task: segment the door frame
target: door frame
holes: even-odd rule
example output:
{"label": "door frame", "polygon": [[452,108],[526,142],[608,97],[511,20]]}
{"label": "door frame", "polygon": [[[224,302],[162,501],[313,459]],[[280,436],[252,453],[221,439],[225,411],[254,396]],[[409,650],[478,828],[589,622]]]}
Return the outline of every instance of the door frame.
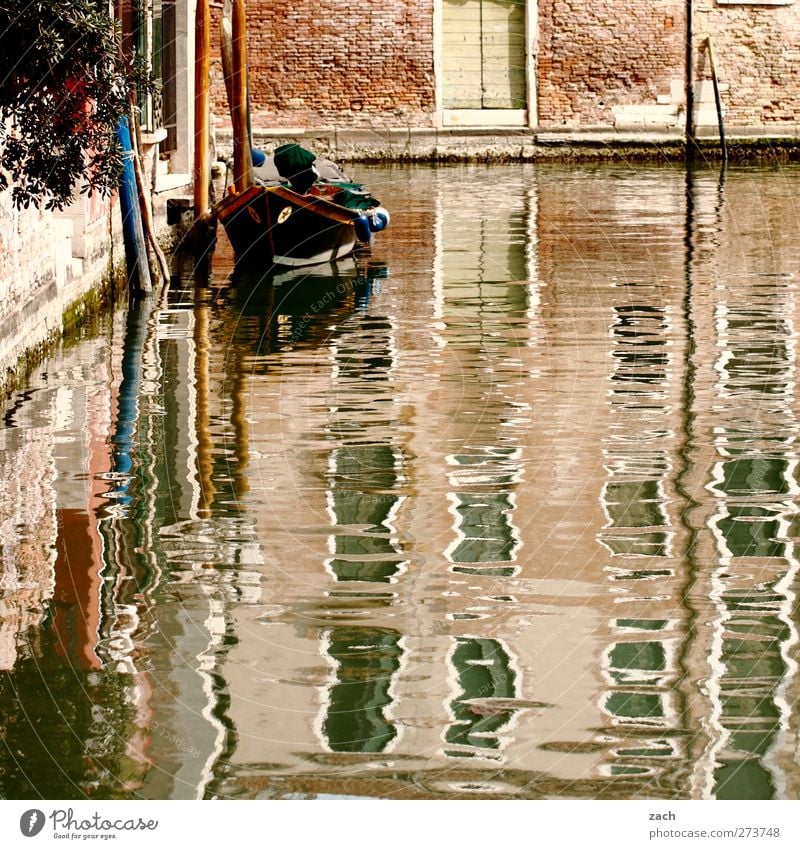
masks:
{"label": "door frame", "polygon": [[537,78],[538,38],[538,0],[525,0],[525,23],[526,109],[444,109],[443,104],[443,10],[444,0],[434,0],[433,41],[435,89],[435,124],[437,128],[469,127],[486,128],[493,127],[502,128],[525,127],[533,129],[538,125]]}

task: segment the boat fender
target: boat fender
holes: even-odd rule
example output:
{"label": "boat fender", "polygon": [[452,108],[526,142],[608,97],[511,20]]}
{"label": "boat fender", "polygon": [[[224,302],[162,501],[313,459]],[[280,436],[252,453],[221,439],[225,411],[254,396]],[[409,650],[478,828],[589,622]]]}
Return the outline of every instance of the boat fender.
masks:
{"label": "boat fender", "polygon": [[371,235],[372,231],[369,216],[363,212],[354,220],[354,224],[356,236],[359,241],[367,243],[371,240]]}
{"label": "boat fender", "polygon": [[378,206],[369,211],[369,228],[372,233],[383,231],[388,226],[390,219],[388,211],[385,208]]}

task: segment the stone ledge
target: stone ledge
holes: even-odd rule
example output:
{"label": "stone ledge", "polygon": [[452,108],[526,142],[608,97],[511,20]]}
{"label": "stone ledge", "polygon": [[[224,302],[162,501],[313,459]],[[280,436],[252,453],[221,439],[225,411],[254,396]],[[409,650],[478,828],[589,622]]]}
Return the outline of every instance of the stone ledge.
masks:
{"label": "stone ledge", "polygon": [[[294,141],[309,147],[319,154],[343,161],[379,162],[484,160],[488,161],[597,159],[618,157],[649,159],[677,159],[685,156],[685,133],[680,128],[610,128],[606,127],[517,129],[511,128],[393,128],[382,130],[335,129],[324,127],[316,130],[255,129],[253,135],[256,146],[269,148],[277,144]],[[738,159],[762,158],[766,150],[780,158],[797,158],[800,144],[800,127],[793,125],[783,127],[725,128],[729,147],[735,147]],[[710,155],[719,144],[716,126],[698,129],[697,140],[699,148]],[[233,148],[230,130],[217,132],[217,147],[223,156],[229,157]]]}

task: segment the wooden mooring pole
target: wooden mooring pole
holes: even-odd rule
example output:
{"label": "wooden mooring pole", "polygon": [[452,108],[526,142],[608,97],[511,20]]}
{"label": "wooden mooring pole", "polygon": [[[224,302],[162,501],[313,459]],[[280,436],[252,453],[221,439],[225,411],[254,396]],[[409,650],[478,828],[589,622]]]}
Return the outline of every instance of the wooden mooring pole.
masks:
{"label": "wooden mooring pole", "polygon": [[685,45],[685,97],[686,105],[685,128],[685,155],[687,163],[694,161],[697,149],[694,120],[694,86],[693,82],[694,68],[693,0],[686,0]]}
{"label": "wooden mooring pole", "polygon": [[234,0],[232,12],[232,53],[231,108],[233,139],[234,167],[234,184],[237,192],[242,192],[252,184],[252,156],[248,144],[247,114],[248,110],[247,83],[246,20],[245,4],[244,0]]}
{"label": "wooden mooring pole", "polygon": [[723,163],[727,163],[728,158],[720,91],[716,70],[712,42],[710,36],[706,38],[705,45],[708,54],[714,92],[718,123],[718,127],[721,149]]}
{"label": "wooden mooring pole", "polygon": [[195,84],[193,193],[194,215],[196,221],[206,216],[209,210],[209,186],[210,178],[209,155],[210,133],[209,100],[210,50],[210,11],[209,0],[197,0],[195,23],[195,54],[194,77]]}

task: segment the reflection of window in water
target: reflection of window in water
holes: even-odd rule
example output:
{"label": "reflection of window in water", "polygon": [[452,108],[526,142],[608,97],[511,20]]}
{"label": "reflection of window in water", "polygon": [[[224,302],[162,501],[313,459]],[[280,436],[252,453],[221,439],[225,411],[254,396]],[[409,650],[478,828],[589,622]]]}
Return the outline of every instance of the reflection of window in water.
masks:
{"label": "reflection of window in water", "polygon": [[445,740],[448,745],[457,748],[446,749],[445,754],[450,757],[481,757],[498,758],[502,743],[501,731],[507,727],[515,715],[517,710],[508,707],[507,700],[517,698],[517,676],[512,667],[511,658],[501,643],[495,639],[458,638],[449,660],[454,671],[459,693],[450,704],[450,713],[453,720],[445,731]]}
{"label": "reflection of window in water", "polygon": [[609,482],[605,485],[600,499],[609,521],[599,539],[615,555],[636,555],[650,557],[664,557],[669,555],[670,532],[654,529],[667,526],[669,522],[665,509],[666,499],[659,480]]}
{"label": "reflection of window in water", "polygon": [[726,549],[728,557],[759,557],[770,558],[781,557],[786,547],[786,541],[780,539],[781,514],[772,507],[767,506],[740,504],[728,504],[724,515],[719,515],[714,521],[714,526]]}
{"label": "reflection of window in water", "polygon": [[789,709],[780,693],[789,668],[785,654],[786,646],[797,641],[793,627],[781,613],[787,602],[785,591],[776,589],[777,580],[748,591],[731,588],[714,599],[722,618],[716,625],[721,638],[715,642],[717,662],[709,690],[715,707],[719,737],[715,751],[713,770],[713,794],[718,798],[773,798],[776,794],[777,763],[769,756],[788,720],[784,713]]}
{"label": "reflection of window in water", "polygon": [[393,522],[404,497],[393,492],[400,480],[401,453],[391,443],[393,390],[391,373],[394,367],[393,325],[386,317],[364,314],[349,319],[331,349],[335,381],[335,392],[327,432],[341,446],[332,451],[329,458],[327,500],[333,529],[329,539],[330,558],[325,561],[326,570],[338,581],[390,583],[402,572],[406,564],[397,539]]}
{"label": "reflection of window in water", "polygon": [[791,491],[790,473],[792,464],[788,459],[760,456],[762,457],[740,457],[720,463],[715,467],[714,482],[709,488],[716,494],[726,496],[768,495],[785,495]]}
{"label": "reflection of window in water", "polygon": [[624,742],[613,750],[613,760],[603,766],[602,771],[608,775],[651,776],[669,769],[669,765],[678,755],[678,743],[676,738],[661,735],[675,724],[665,695],[669,687],[670,657],[666,640],[652,638],[672,629],[675,624],[669,620],[653,618],[620,618],[611,621],[612,629],[626,640],[612,644],[604,656],[604,675],[610,686],[603,703],[604,710],[612,717],[614,725],[631,728],[631,737],[623,736]]}
{"label": "reflection of window in water", "polygon": [[796,474],[795,355],[794,307],[790,290],[761,282],[729,290],[728,299],[717,306],[715,327],[717,331],[715,445],[720,458],[713,468],[707,489],[716,499],[716,511],[708,522],[719,552],[720,564],[711,575],[712,630],[710,674],[707,685],[711,707],[711,740],[706,754],[705,793],[723,799],[752,799],[784,797],[786,778],[779,756],[781,748],[794,744],[786,738],[791,708],[785,696],[795,669],[788,656],[789,647],[797,643],[796,597],[792,590],[798,570],[792,526],[798,513],[794,497],[799,491]]}
{"label": "reflection of window in water", "polygon": [[510,347],[525,344],[529,337],[529,311],[531,307],[531,294],[524,282],[531,279],[532,271],[529,250],[532,217],[529,199],[519,182],[497,187],[497,194],[502,197],[502,203],[488,203],[484,188],[473,183],[467,174],[463,180],[441,184],[439,204],[440,214],[437,220],[435,283],[438,316],[442,319],[447,345],[459,347]]}
{"label": "reflection of window in water", "polygon": [[[605,775],[650,778],[656,775],[666,776],[677,755],[675,741],[669,736],[677,721],[671,702],[674,673],[667,634],[676,624],[663,616],[663,610],[651,588],[674,575],[671,546],[674,533],[668,511],[667,493],[674,439],[670,424],[669,390],[672,377],[671,330],[668,307],[643,301],[615,306],[609,333],[612,341],[609,403],[613,423],[603,448],[609,477],[598,497],[607,522],[596,538],[613,555],[606,573],[634,603],[627,617],[611,620],[615,639],[604,652],[603,675],[608,685],[600,703],[615,729],[624,728],[625,743],[615,747],[600,768]],[[642,581],[648,589],[636,587]]]}
{"label": "reflection of window in water", "polygon": [[[612,355],[614,359],[614,371],[610,379],[618,384],[642,384],[646,386],[664,384],[668,380],[671,361],[667,348],[666,332],[669,328],[665,308],[640,304],[615,307],[615,315],[612,333],[615,343]],[[628,394],[633,389],[616,384],[614,393]]]}
{"label": "reflection of window in water", "polygon": [[671,531],[667,529],[670,523],[666,508],[668,502],[663,483],[671,468],[667,442],[671,437],[666,418],[668,412],[666,392],[671,374],[671,358],[667,344],[670,327],[667,308],[645,303],[616,305],[611,326],[613,368],[610,404],[615,415],[614,429],[605,451],[610,477],[601,494],[600,500],[608,521],[598,540],[615,555],[650,557],[670,556]]}
{"label": "reflection of window in water", "polygon": [[322,734],[330,751],[371,753],[384,751],[397,736],[397,730],[386,716],[386,710],[392,701],[392,676],[400,669],[402,653],[400,632],[379,628],[337,627],[326,632],[324,649],[334,666],[333,681],[328,687],[326,704],[322,721]]}
{"label": "reflection of window in water", "polygon": [[389,493],[399,479],[395,468],[398,460],[391,445],[341,447],[332,454],[330,472],[332,483],[328,491],[328,506],[335,527],[329,541],[333,556],[326,563],[326,567],[338,581],[389,582],[401,572],[406,562],[399,550],[392,523],[402,499]]}
{"label": "reflection of window in water", "polygon": [[457,529],[461,538],[450,552],[452,563],[459,564],[505,562],[511,561],[518,545],[510,520],[510,515],[514,507],[511,493],[492,494],[452,493],[453,509],[457,517]]}
{"label": "reflection of window in water", "polygon": [[[717,368],[720,377],[718,385],[726,396],[747,394],[752,397],[761,396],[771,397],[785,395],[787,391],[787,374],[793,367],[793,344],[787,340],[786,322],[782,320],[736,322],[729,317],[725,326],[727,344],[724,354],[718,359]],[[745,342],[735,339],[736,331],[743,331],[752,338]],[[766,334],[760,339],[753,338],[755,332]]]}
{"label": "reflection of window in water", "polygon": [[[520,479],[521,474],[519,449],[486,446],[448,457],[451,468],[448,476],[450,484],[459,489],[448,494],[456,537],[445,553],[452,571],[471,575],[512,576],[519,570],[515,560],[522,543],[518,528],[512,523],[516,502],[514,493],[509,491]],[[482,491],[464,491],[461,487],[478,486]]]}
{"label": "reflection of window in water", "polygon": [[663,685],[667,668],[667,654],[664,644],[656,639],[644,641],[620,642],[612,645],[607,654],[605,674],[616,688],[607,695],[604,705],[605,710],[619,721],[627,724],[640,722],[646,725],[656,721],[661,723],[667,715],[661,693],[657,689]]}

